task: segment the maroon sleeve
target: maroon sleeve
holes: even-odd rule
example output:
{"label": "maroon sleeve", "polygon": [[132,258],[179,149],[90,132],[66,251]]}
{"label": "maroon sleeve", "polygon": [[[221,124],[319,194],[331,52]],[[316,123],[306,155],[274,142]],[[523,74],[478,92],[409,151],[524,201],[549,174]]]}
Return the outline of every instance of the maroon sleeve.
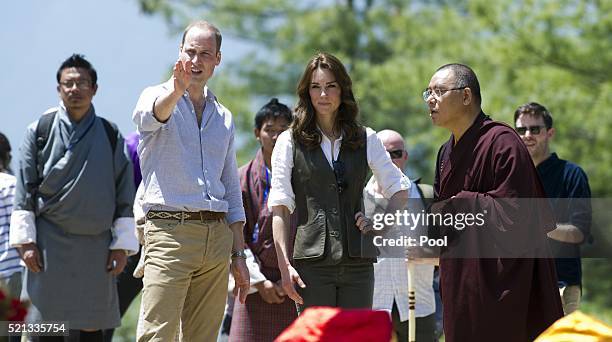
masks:
{"label": "maroon sleeve", "polygon": [[529,154],[519,137],[513,132],[502,126],[489,132],[478,145],[483,147],[475,149],[478,172],[474,172],[472,181],[480,191],[461,190],[449,202],[454,213],[470,213],[483,215],[485,223],[484,228],[469,229],[461,238],[480,242],[477,244],[468,243],[469,247],[490,248],[485,253],[502,253],[501,257],[535,256],[530,253],[547,253],[546,240],[546,232],[554,230],[555,224],[548,202],[544,197],[541,183]]}

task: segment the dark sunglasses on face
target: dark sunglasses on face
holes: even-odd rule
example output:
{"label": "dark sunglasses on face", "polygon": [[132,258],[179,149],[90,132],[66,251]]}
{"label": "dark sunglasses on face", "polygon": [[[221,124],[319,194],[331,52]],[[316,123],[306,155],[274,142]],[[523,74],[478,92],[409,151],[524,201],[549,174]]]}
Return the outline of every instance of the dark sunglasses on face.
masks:
{"label": "dark sunglasses on face", "polygon": [[387,151],[392,159],[398,159],[403,157],[403,154],[404,150],[400,150],[402,149],[398,150],[394,150],[390,151],[389,150]]}
{"label": "dark sunglasses on face", "polygon": [[346,180],[344,178],[345,171],[345,167],[343,162],[338,160],[334,160],[333,162],[332,160],[333,169],[336,179],[338,190],[338,192],[341,192],[346,188],[347,184]]}
{"label": "dark sunglasses on face", "polygon": [[537,125],[536,126],[520,127],[516,127],[516,130],[518,134],[522,136],[526,134],[527,130],[528,131],[533,135],[537,135],[540,134],[541,130],[545,128],[545,126]]}

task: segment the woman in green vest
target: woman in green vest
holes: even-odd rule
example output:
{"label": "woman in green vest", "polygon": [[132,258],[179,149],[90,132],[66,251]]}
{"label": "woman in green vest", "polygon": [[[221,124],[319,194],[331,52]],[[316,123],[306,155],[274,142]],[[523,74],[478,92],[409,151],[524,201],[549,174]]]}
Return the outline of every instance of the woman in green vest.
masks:
{"label": "woman in green vest", "polygon": [[[299,100],[295,110],[295,119],[290,129],[282,133],[277,140],[272,157],[272,185],[267,203],[273,212],[273,233],[283,288],[289,297],[297,303],[299,313],[309,306],[327,306],[349,308],[371,308],[374,280],[372,263],[376,261],[376,250],[372,242],[372,221],[364,216],[362,195],[368,170],[371,169],[385,196],[392,204],[391,209],[400,208],[405,204],[409,183],[399,169],[392,164],[391,159],[373,130],[359,124],[357,120],[359,109],[352,90],[352,82],[345,68],[337,58],[327,53],[319,53],[309,61],[298,85],[297,92]],[[298,223],[295,241],[288,241],[290,224],[289,215],[297,209]],[[287,255],[287,243],[293,243],[293,255]]]}

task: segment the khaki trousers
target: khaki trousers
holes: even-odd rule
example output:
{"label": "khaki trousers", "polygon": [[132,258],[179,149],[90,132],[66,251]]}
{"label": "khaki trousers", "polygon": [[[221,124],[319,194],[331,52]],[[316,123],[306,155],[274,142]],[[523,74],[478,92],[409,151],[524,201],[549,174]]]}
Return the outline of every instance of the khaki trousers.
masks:
{"label": "khaki trousers", "polygon": [[144,228],[145,240],[145,250],[143,288],[141,307],[141,321],[137,333],[137,341],[174,341],[180,326],[179,341],[215,341],[222,321],[227,294],[229,264],[233,235],[225,220],[207,221],[184,221],[155,219],[147,221]]}

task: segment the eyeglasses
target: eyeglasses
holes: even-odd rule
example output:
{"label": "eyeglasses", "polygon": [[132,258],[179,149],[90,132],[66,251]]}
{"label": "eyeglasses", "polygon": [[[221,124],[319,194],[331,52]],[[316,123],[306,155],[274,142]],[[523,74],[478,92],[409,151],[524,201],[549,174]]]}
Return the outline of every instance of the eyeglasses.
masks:
{"label": "eyeglasses", "polygon": [[72,89],[75,84],[77,88],[82,90],[89,89],[92,87],[91,81],[83,80],[76,81],[70,80],[71,81],[66,81],[60,82],[61,85],[67,89]]}
{"label": "eyeglasses", "polygon": [[404,150],[398,149],[400,150],[393,150],[391,151],[387,150],[392,160],[393,159],[399,159],[403,157]]}
{"label": "eyeglasses", "polygon": [[446,92],[450,91],[464,89],[468,87],[466,86],[462,86],[464,87],[459,87],[448,89],[425,89],[422,94],[424,102],[425,101],[433,94],[436,99],[440,99]]}
{"label": "eyeglasses", "polygon": [[338,186],[338,192],[341,192],[346,188],[347,184],[346,180],[344,179],[345,171],[345,166],[343,162],[338,160],[333,160],[335,161],[332,161],[333,170],[336,178],[337,188]]}
{"label": "eyeglasses", "polygon": [[538,135],[545,126],[539,125],[534,125],[536,126],[520,127],[516,127],[515,129],[519,135],[524,136],[528,130],[532,135]]}

